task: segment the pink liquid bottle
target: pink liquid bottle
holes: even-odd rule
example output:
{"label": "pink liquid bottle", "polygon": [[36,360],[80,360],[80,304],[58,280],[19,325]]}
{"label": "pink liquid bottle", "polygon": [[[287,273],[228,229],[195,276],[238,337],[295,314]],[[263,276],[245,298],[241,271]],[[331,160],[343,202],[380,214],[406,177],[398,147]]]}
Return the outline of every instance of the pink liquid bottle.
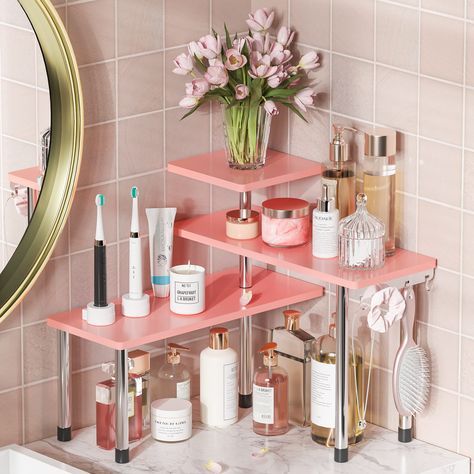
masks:
{"label": "pink liquid bottle", "polygon": [[[111,379],[100,382],[96,385],[96,440],[98,447],[109,450],[115,447],[115,409],[116,411],[115,365],[112,361],[102,365],[102,370],[110,375]],[[134,378],[129,378],[128,395],[129,441],[135,441],[142,438],[142,394]]]}
{"label": "pink liquid bottle", "polygon": [[288,374],[284,369],[278,366],[278,357],[275,351],[277,347],[277,343],[271,342],[264,345],[259,352],[264,354],[263,359],[263,366],[258,368],[254,376],[253,389],[253,429],[255,433],[268,436],[280,435],[285,433],[289,430],[288,415]]}

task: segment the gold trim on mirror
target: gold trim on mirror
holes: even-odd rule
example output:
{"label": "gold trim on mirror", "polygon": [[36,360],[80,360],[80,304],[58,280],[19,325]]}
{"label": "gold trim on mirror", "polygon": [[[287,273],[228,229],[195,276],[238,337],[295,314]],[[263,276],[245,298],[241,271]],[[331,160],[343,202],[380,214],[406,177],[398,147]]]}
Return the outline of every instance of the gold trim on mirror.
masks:
{"label": "gold trim on mirror", "polygon": [[48,78],[51,108],[51,143],[50,154],[41,192],[33,216],[25,233],[17,248],[0,275],[0,322],[4,321],[22,299],[37,279],[53,250],[68,217],[77,182],[81,158],[83,133],[83,105],[79,74],[73,51],[64,26],[50,0],[18,0],[29,19],[35,32],[43,54]]}

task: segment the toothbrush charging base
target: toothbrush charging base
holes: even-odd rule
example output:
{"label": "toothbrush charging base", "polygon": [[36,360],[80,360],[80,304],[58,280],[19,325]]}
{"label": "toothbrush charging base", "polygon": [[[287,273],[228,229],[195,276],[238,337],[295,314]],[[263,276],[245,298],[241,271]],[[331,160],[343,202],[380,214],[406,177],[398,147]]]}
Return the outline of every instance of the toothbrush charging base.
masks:
{"label": "toothbrush charging base", "polygon": [[149,315],[150,311],[150,299],[148,294],[144,294],[139,298],[132,298],[129,293],[122,296],[122,312],[123,316],[130,317],[144,317]]}
{"label": "toothbrush charging base", "polygon": [[90,302],[85,309],[83,309],[82,317],[91,325],[96,326],[105,326],[113,324],[115,321],[115,306],[113,303],[109,303],[107,306],[101,307],[96,307],[93,302]]}

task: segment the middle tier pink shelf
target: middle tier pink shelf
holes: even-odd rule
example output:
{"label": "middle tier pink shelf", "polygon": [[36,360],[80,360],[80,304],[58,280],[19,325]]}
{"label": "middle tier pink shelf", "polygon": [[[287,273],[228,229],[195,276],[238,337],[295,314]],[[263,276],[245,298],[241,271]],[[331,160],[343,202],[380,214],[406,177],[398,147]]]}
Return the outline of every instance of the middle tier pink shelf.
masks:
{"label": "middle tier pink shelf", "polygon": [[239,279],[238,268],[209,275],[206,282],[206,310],[201,314],[189,316],[176,315],[169,310],[169,299],[151,298],[152,310],[149,316],[142,318],[129,318],[121,316],[121,305],[116,301],[116,321],[113,325],[100,327],[90,325],[82,319],[82,309],[78,308],[49,317],[48,322],[49,326],[117,350],[130,349],[146,344],[228,322],[246,316],[250,316],[322,296],[324,291],[322,287],[274,272],[255,267],[252,287],[253,299],[246,307],[242,307],[239,302],[242,291],[239,287]]}

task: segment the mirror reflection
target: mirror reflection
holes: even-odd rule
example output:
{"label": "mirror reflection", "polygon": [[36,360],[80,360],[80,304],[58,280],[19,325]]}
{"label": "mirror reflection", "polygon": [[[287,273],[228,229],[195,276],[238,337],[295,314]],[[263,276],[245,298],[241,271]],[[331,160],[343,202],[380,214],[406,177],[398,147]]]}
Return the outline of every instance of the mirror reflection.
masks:
{"label": "mirror reflection", "polygon": [[50,105],[48,83],[44,60],[35,34],[27,17],[17,0],[0,0],[0,194],[0,271],[4,268],[24,234],[40,194],[43,179],[47,168],[50,140]]}

